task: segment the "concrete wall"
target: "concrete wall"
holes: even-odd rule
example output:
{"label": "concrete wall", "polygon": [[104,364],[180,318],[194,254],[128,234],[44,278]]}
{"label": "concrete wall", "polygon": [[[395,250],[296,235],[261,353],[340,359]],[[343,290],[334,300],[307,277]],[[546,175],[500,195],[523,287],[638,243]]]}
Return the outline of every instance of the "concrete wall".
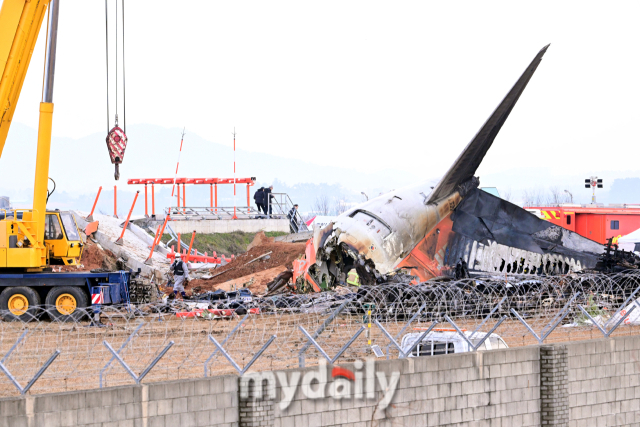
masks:
{"label": "concrete wall", "polygon": [[226,376],[193,380],[158,383],[139,386],[127,386],[96,390],[14,398],[0,400],[0,427],[58,427],[75,426],[98,427],[171,427],[217,426],[224,427],[238,426],[238,377]]}
{"label": "concrete wall", "polygon": [[[131,426],[239,426],[367,426],[531,426],[554,425],[561,426],[640,425],[640,336],[516,348],[486,352],[387,361],[380,359],[376,361],[376,370],[389,376],[394,370],[400,374],[397,390],[387,410],[379,409],[383,391],[377,382],[373,399],[307,399],[299,388],[287,409],[279,407],[283,391],[279,384],[275,389],[275,396],[270,396],[264,382],[261,397],[256,395],[257,385],[252,381],[249,396],[241,396],[238,377],[230,376],[36,396],[0,400],[0,426],[90,426],[94,427]],[[317,366],[286,371],[289,377],[296,372],[302,374],[318,370]],[[331,367],[327,367],[327,384],[332,383]],[[339,365],[353,370],[353,364]]]}
{"label": "concrete wall", "polygon": [[605,425],[609,426],[640,425],[640,336],[586,341],[567,345],[568,373],[568,386],[569,426],[577,426],[584,427]]}
{"label": "concrete wall", "polygon": [[255,233],[260,231],[271,232],[290,232],[289,225],[289,220],[285,219],[243,219],[239,220],[176,220],[170,222],[172,229],[177,233],[185,234],[195,232],[205,234],[222,233],[229,233],[235,231],[241,231],[249,233]]}
{"label": "concrete wall", "polygon": [[[306,399],[299,389],[290,408],[282,411],[276,403],[274,425],[279,427],[310,426],[413,426],[467,425],[490,426],[540,426],[540,365],[539,361],[540,349],[534,346],[473,354],[469,353],[439,357],[426,357],[376,362],[376,370],[382,370],[389,376],[394,371],[402,373],[391,405],[381,412],[378,407],[383,394],[380,385],[376,381],[376,398],[367,400],[359,399],[336,400],[330,397],[319,401]],[[282,390],[278,388],[276,402],[280,401]],[[305,368],[304,373],[317,368]],[[330,374],[327,382],[332,381]],[[343,365],[349,369],[352,365]]]}

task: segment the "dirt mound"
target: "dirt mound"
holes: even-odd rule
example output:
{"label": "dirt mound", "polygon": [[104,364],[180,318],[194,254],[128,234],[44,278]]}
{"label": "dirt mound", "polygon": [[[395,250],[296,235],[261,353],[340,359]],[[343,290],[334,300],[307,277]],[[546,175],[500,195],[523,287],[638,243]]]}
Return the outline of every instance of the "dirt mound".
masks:
{"label": "dirt mound", "polygon": [[[259,233],[254,239],[247,252],[238,256],[230,263],[222,267],[212,270],[211,274],[216,276],[211,279],[205,280],[194,280],[190,282],[189,288],[199,286],[203,290],[226,289],[227,285],[241,287],[243,283],[250,282],[253,276],[253,282],[248,287],[255,293],[263,293],[266,288],[266,284],[285,269],[292,269],[292,264],[294,260],[305,254],[306,242],[296,243],[275,242],[273,238],[266,237],[263,233]],[[264,257],[257,259],[267,253]]]}
{"label": "dirt mound", "polygon": [[69,272],[76,271],[89,271],[95,269],[105,269],[116,270],[116,256],[109,250],[102,248],[102,246],[88,239],[85,245],[81,258],[79,262],[81,266],[61,266],[61,271],[65,271]]}
{"label": "dirt mound", "polygon": [[254,247],[262,246],[265,245],[270,244],[274,242],[274,238],[272,237],[267,237],[263,231],[260,231],[255,235],[253,240],[247,247],[247,251],[249,251]]}

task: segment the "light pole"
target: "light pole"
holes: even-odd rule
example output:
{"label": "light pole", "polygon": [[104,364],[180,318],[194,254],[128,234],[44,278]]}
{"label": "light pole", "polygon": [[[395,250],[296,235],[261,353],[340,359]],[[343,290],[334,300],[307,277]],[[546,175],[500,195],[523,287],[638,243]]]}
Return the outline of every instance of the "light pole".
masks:
{"label": "light pole", "polygon": [[573,203],[573,197],[572,193],[565,189],[564,192],[567,192],[565,193],[569,194],[570,198],[570,203],[574,204]]}
{"label": "light pole", "polygon": [[365,197],[368,202],[369,199],[366,193],[365,192],[361,192],[361,194],[365,196]]}
{"label": "light pole", "polygon": [[603,180],[598,178],[597,176],[593,176],[585,180],[585,188],[588,188],[593,187],[592,204],[596,204],[596,200],[595,191],[596,188],[603,188]]}

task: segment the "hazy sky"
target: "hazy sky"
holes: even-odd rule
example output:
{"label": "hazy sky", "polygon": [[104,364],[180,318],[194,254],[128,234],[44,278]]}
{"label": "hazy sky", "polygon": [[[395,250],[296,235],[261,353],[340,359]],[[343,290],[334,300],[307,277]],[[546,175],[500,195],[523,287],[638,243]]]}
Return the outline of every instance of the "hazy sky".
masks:
{"label": "hazy sky", "polygon": [[[246,150],[270,153],[327,165],[341,165],[363,171],[412,168],[428,178],[444,173],[541,47],[552,45],[481,167],[479,174],[541,165],[569,173],[596,173],[600,170],[638,170],[636,122],[640,113],[639,2],[598,2],[358,1],[291,2],[277,1],[126,1],[126,42],[127,122],[182,127],[213,142],[231,144],[234,125],[238,132],[238,144]],[[61,0],[55,93],[54,135],[76,138],[107,130],[106,102],[104,1]],[[37,128],[45,36],[45,24],[13,120]],[[86,149],[86,160],[109,162],[102,138]],[[173,147],[158,147],[157,156],[176,155]],[[300,177],[303,182],[322,181],[322,177]],[[108,0],[113,12],[116,1]]]}

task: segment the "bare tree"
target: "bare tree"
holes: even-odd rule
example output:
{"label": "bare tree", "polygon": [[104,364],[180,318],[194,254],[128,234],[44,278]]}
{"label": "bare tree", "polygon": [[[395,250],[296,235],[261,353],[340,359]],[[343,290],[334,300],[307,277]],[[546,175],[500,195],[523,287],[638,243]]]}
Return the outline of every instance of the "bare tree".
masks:
{"label": "bare tree", "polygon": [[313,210],[316,214],[321,215],[329,215],[331,208],[329,199],[326,195],[322,194],[322,195],[317,196],[313,206]]}
{"label": "bare tree", "polygon": [[549,194],[547,198],[547,203],[551,205],[559,205],[565,203],[569,203],[571,202],[569,194],[565,192],[554,186],[549,189]]}
{"label": "bare tree", "polygon": [[534,196],[531,189],[527,189],[523,190],[522,195],[523,207],[527,207],[535,205],[534,204]]}
{"label": "bare tree", "polygon": [[333,208],[333,212],[335,215],[339,215],[343,213],[348,210],[349,206],[349,205],[344,199],[340,198],[336,198],[334,202]]}
{"label": "bare tree", "polygon": [[556,187],[552,187],[548,189],[548,191],[546,199],[546,204],[551,205],[558,205],[563,202],[561,202],[562,194],[560,190]]}
{"label": "bare tree", "polygon": [[535,188],[536,189],[525,189],[523,192],[523,207],[540,206],[544,205],[545,201],[543,192],[539,189]]}
{"label": "bare tree", "polygon": [[571,197],[565,192],[554,186],[549,188],[546,190],[542,190],[538,188],[532,189],[525,189],[523,192],[523,206],[525,207],[550,205],[550,206],[563,204],[564,203],[570,203]]}
{"label": "bare tree", "polygon": [[311,212],[308,212],[300,215],[302,219],[305,223],[312,219],[316,216],[315,213]]}
{"label": "bare tree", "polygon": [[508,189],[503,191],[501,195],[501,198],[506,201],[511,202],[512,198],[512,192],[511,188]]}

